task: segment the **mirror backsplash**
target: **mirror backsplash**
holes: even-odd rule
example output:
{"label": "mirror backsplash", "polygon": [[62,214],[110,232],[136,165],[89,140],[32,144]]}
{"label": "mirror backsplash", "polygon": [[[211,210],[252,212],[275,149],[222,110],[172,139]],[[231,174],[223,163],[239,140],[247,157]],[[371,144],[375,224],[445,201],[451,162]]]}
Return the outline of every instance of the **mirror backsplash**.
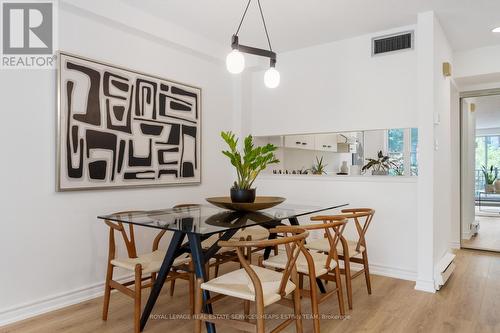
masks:
{"label": "mirror backsplash", "polygon": [[418,128],[394,128],[392,129],[343,132],[290,135],[260,136],[254,137],[255,143],[259,145],[271,143],[278,147],[276,155],[280,162],[269,167],[263,172],[268,174],[329,175],[369,175],[418,176]]}

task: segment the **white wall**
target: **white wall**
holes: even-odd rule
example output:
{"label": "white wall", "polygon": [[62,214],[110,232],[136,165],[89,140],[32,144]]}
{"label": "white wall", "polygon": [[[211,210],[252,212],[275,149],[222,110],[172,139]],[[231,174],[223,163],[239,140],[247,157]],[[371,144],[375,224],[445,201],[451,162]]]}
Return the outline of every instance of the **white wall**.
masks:
{"label": "white wall", "polygon": [[451,78],[443,76],[442,69],[442,64],[445,62],[453,63],[452,49],[438,20],[436,19],[434,25],[434,66],[435,96],[434,94],[435,106],[434,113],[439,116],[435,121],[435,138],[437,141],[437,148],[434,153],[435,162],[434,167],[434,194],[435,198],[434,215],[434,263],[436,264],[444,255],[449,249],[451,229],[451,216],[452,212],[451,201],[451,186],[452,180],[450,171],[454,165],[451,159],[452,154],[450,102],[451,104]]}
{"label": "white wall", "polygon": [[449,170],[451,178],[450,191],[451,189],[451,223],[450,248],[460,248],[460,240],[461,200],[461,171],[459,166],[461,162],[460,123],[460,101],[458,88],[455,84],[451,84],[450,89],[450,122],[451,152],[450,157],[452,163]]}
{"label": "white wall", "polygon": [[267,89],[262,82],[263,72],[254,73],[252,77],[252,94],[251,105],[252,115],[251,130],[254,135],[311,133],[312,132],[331,132],[374,129],[416,127],[417,122],[416,103],[416,51],[406,51],[371,57],[371,37],[415,28],[410,26],[316,46],[281,54],[278,58],[277,67],[281,74],[281,83],[278,89]]}
{"label": "white wall", "polygon": [[474,222],[475,218],[475,199],[474,195],[475,191],[475,153],[476,145],[475,141],[476,137],[476,128],[475,113],[469,111],[469,104],[464,98],[462,101],[462,190],[461,188],[462,196],[461,206],[462,208],[462,239],[468,239],[471,237],[470,230],[470,224]]}
{"label": "white wall", "polygon": [[[7,264],[0,275],[0,326],[7,322],[93,296],[102,291],[102,282],[105,276],[107,249],[107,231],[102,221],[96,219],[97,215],[121,210],[163,208],[181,202],[202,202],[204,197],[225,194],[232,178],[229,164],[219,152],[223,144],[218,135],[221,130],[231,129],[233,124],[232,110],[234,105],[232,91],[233,81],[222,64],[178,48],[143,31],[128,28],[111,20],[66,6],[60,6],[59,45],[62,50],[202,87],[203,93],[202,116],[202,186],[55,193],[55,167],[56,81],[55,71],[43,70],[13,70],[0,72],[1,106],[5,117],[0,123],[1,149],[4,155],[1,173],[2,231],[0,235],[0,250],[7,258]],[[114,7],[113,14],[120,12],[120,7]]]}
{"label": "white wall", "polygon": [[486,47],[462,51],[454,53],[454,76],[458,78],[479,76],[480,75],[491,75],[495,73],[500,73],[500,62],[497,60],[500,59],[500,45]]}
{"label": "white wall", "polygon": [[500,64],[498,60],[500,56],[500,45],[497,45],[462,51],[454,53],[454,64],[453,75],[461,91],[470,91],[492,89],[496,89],[500,88]]}
{"label": "white wall", "polygon": [[434,283],[433,279],[434,267],[434,169],[434,69],[434,26],[435,18],[433,12],[426,12],[418,15],[418,32],[416,37],[417,53],[417,69],[418,73],[417,84],[417,106],[419,137],[418,145],[419,149],[418,155],[419,165],[417,206],[417,259],[418,275],[416,289],[430,291],[434,291]]}
{"label": "white wall", "polygon": [[452,182],[458,182],[457,173],[449,172],[458,165],[457,142],[451,141],[457,139],[456,132],[456,117],[452,117],[451,113],[452,97],[454,103],[458,102],[456,93],[452,94],[452,82],[450,77],[445,77],[442,72],[443,61],[453,63],[452,50],[440,23],[432,11],[418,14],[418,33],[417,38],[418,52],[418,104],[419,126],[419,166],[418,189],[418,276],[416,289],[434,292],[434,268],[437,263],[450,248],[452,225],[452,216],[456,217],[459,205],[456,194],[452,192]]}
{"label": "white wall", "polygon": [[[350,207],[371,207],[375,209],[376,213],[367,233],[367,246],[372,274],[378,274],[411,280],[416,280],[417,274],[417,240],[415,236],[417,231],[416,182],[414,178],[405,177],[400,179],[377,177],[328,177],[276,176],[260,176],[256,184],[259,193],[263,195],[274,195],[285,196],[288,203],[300,203],[318,206],[325,205],[334,205],[348,203]],[[346,230],[347,239],[357,240],[356,233],[353,223]],[[300,223],[307,222],[309,217],[302,217]],[[331,214],[339,213],[337,209]]]}
{"label": "white wall", "polygon": [[[411,26],[371,34],[337,42],[311,47],[278,55],[277,67],[281,74],[281,83],[278,89],[267,89],[262,82],[262,71],[250,74],[251,89],[245,91],[244,107],[250,111],[248,131],[255,135],[267,135],[368,130],[418,127],[417,102],[417,83],[416,50],[406,51],[375,57],[371,56],[371,37],[415,29]],[[331,204],[349,202],[351,207],[372,206],[377,212],[373,223],[368,232],[368,246],[372,270],[380,274],[413,280],[417,280],[417,208],[416,204],[417,188],[416,180],[382,178],[376,177],[360,177],[329,180],[319,178],[271,176],[263,177],[257,184],[260,194],[285,196],[288,202],[299,202],[315,204]],[[364,145],[373,144],[374,154],[384,146],[383,132],[377,131],[383,135],[375,138],[365,136]]]}

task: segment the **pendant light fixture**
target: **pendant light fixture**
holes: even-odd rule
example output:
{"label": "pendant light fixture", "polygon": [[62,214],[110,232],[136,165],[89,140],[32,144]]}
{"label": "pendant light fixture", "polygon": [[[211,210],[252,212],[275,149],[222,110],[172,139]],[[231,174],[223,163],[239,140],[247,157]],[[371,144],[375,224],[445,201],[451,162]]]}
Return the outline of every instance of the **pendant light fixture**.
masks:
{"label": "pendant light fixture", "polygon": [[230,73],[237,74],[241,73],[245,67],[245,61],[243,53],[244,53],[270,58],[270,68],[264,73],[264,83],[269,88],[276,88],[280,82],[280,75],[276,68],[276,53],[272,51],[272,48],[269,36],[260,1],[261,0],[257,0],[258,5],[267,39],[269,47],[269,50],[257,48],[240,44],[238,34],[252,0],[248,0],[245,10],[239,24],[236,32],[232,37],[231,44],[232,50],[226,58],[226,65],[227,69]]}

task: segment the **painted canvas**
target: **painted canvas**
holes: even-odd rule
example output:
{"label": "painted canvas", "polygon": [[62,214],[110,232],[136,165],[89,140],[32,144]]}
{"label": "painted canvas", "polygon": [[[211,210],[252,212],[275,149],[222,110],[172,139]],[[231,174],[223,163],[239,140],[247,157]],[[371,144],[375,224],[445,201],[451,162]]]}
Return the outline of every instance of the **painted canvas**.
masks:
{"label": "painted canvas", "polygon": [[195,184],[201,182],[201,89],[196,87],[91,60],[61,52],[59,56],[58,81],[58,165],[57,188],[62,191],[66,190],[165,185]]}

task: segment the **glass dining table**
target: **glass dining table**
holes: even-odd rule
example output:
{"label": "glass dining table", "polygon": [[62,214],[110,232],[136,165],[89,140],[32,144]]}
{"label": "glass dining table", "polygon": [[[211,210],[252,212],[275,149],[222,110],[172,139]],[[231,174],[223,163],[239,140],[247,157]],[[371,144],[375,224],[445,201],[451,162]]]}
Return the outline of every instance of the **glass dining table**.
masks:
{"label": "glass dining table", "polygon": [[[97,216],[100,219],[171,231],[172,237],[160,269],[141,317],[141,331],[143,330],[148,320],[175,258],[187,252],[191,254],[196,277],[206,280],[205,264],[217,253],[220,248],[216,243],[207,249],[202,249],[201,242],[211,236],[216,234],[220,235],[220,240],[229,240],[240,229],[257,225],[269,229],[281,224],[287,219],[291,225],[299,225],[298,217],[335,209],[346,206],[348,204],[341,204],[326,206],[312,206],[285,204],[281,204],[274,207],[256,212],[231,211],[209,205],[197,205],[166,209]],[[204,291],[203,298],[206,313],[212,313],[209,292]],[[207,323],[207,332],[215,332],[215,325]],[[270,254],[271,248],[266,248],[263,256],[267,258]],[[269,239],[277,238],[276,234],[270,233]]]}

